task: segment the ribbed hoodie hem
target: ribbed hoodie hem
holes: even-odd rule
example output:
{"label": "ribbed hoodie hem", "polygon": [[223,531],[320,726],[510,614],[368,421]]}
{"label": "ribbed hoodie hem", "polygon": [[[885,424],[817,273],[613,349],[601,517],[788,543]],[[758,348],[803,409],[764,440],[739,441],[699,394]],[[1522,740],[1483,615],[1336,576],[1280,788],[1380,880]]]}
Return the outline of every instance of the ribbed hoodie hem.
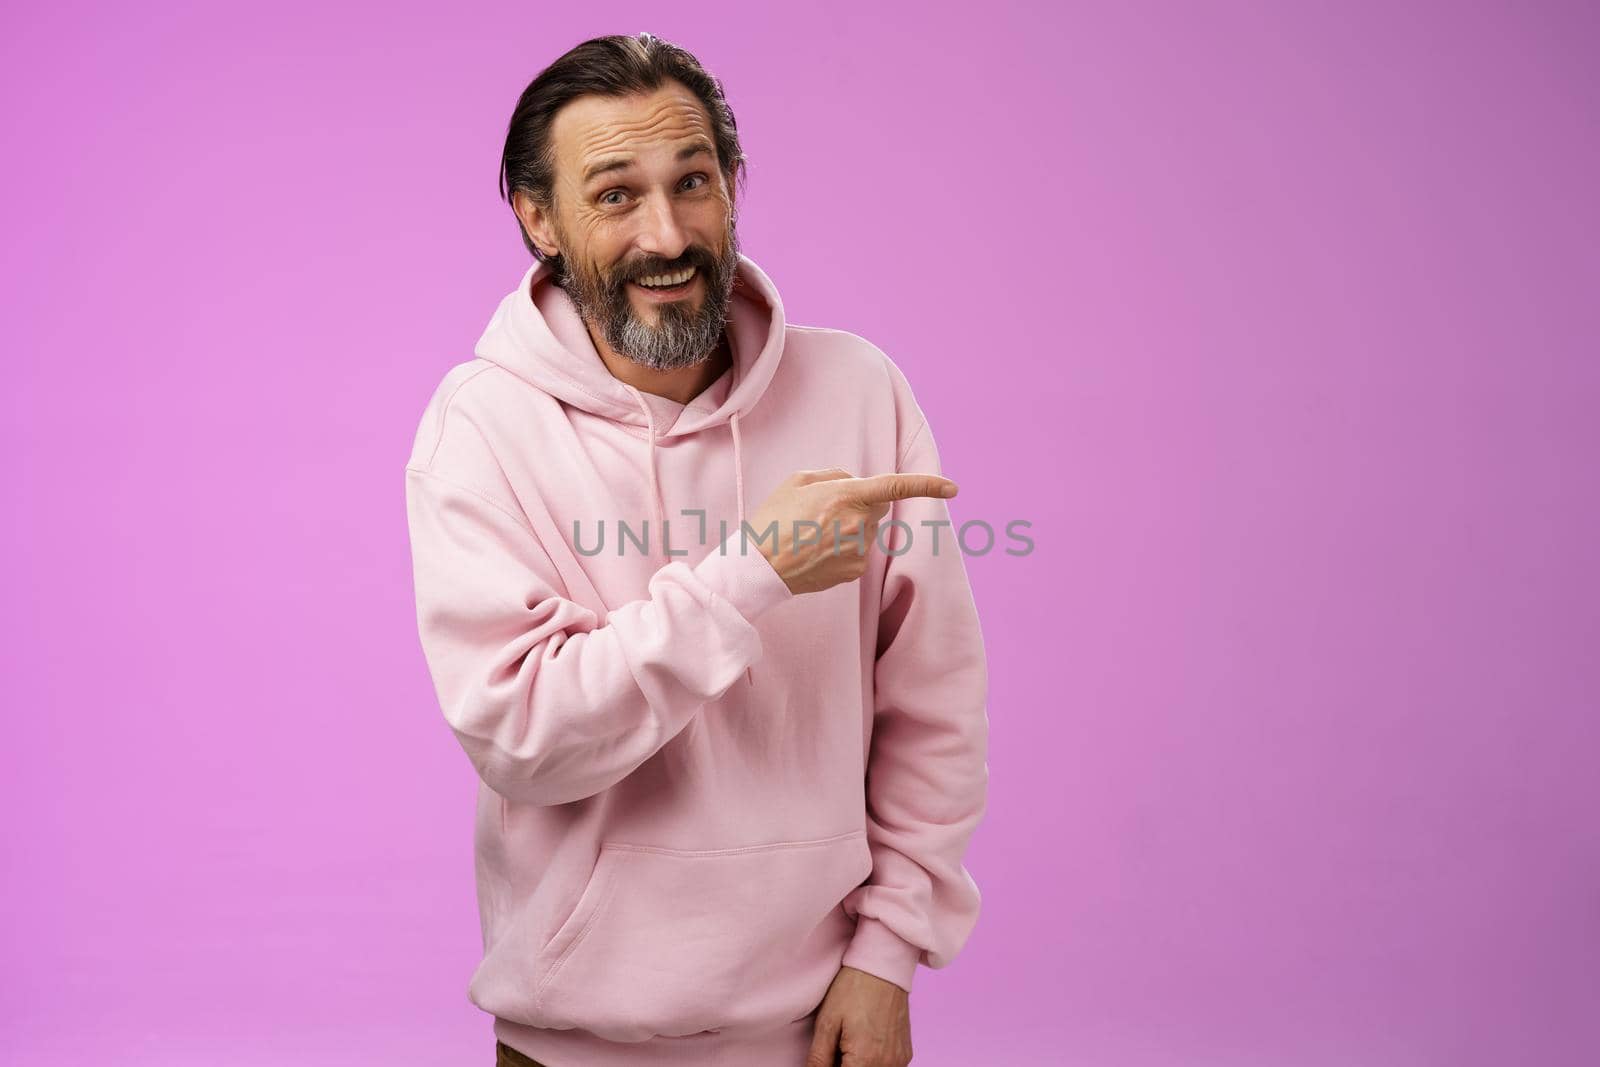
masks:
{"label": "ribbed hoodie hem", "polygon": [[530,1027],[496,1017],[492,1028],[497,1039],[550,1067],[670,1067],[693,1064],[703,1067],[797,1067],[804,1062],[814,1035],[816,1012],[800,1020],[767,1030],[728,1029],[674,1037],[657,1036],[642,1042],[613,1042],[581,1029],[558,1030]]}

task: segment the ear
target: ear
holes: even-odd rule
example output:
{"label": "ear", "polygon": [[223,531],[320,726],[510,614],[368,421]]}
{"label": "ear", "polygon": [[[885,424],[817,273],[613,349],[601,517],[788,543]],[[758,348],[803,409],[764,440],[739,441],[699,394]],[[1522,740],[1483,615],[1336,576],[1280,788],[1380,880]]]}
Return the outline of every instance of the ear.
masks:
{"label": "ear", "polygon": [[561,254],[548,213],[540,207],[521,189],[513,191],[513,208],[525,232],[544,256],[553,256]]}

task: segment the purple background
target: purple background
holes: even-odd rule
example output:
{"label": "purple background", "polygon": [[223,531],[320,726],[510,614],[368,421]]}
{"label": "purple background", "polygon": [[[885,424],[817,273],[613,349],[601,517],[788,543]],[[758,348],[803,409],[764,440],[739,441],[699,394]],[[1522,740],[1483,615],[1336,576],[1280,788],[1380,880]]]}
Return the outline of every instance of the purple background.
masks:
{"label": "purple background", "polygon": [[1581,4],[808,4],[759,12],[754,5],[433,5],[8,5],[2,21],[6,512],[3,529],[5,746],[2,1058],[16,1064],[485,1064],[493,1061],[489,1021],[464,995],[479,949],[469,836],[476,778],[440,716],[416,638],[401,473],[424,402],[528,263],[494,179],[510,106],[537,69],[586,36],[649,29],[693,49],[725,81],[753,163],[741,239],[781,288],[792,322],[848,328],[880,344],[908,373],[962,491],[956,518],[1033,521],[1034,554],[968,559],[992,657],[991,807],[969,856],[986,911],[955,966],[922,974],[912,1004],[917,1065],[1580,1065],[1600,1048],[1600,833],[1596,825],[1597,299],[1600,289],[1595,8]]}

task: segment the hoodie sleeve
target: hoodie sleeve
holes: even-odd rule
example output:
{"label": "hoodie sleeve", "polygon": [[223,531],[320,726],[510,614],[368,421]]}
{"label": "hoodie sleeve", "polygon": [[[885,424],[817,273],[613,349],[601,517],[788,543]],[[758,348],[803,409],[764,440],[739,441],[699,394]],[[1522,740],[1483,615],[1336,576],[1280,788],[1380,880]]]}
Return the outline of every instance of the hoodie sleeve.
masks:
{"label": "hoodie sleeve", "polygon": [[[887,554],[875,670],[874,720],[867,771],[867,832],[874,867],[869,880],[845,897],[845,909],[857,917],[857,928],[841,962],[910,990],[918,963],[937,969],[948,964],[966,942],[980,912],[980,891],[961,860],[985,810],[987,785],[987,666],[978,617],[945,499],[913,498],[896,502],[887,518],[909,524],[883,536]],[[925,419],[921,419],[896,467],[901,472],[942,474],[937,448]]]}
{"label": "hoodie sleeve", "polygon": [[759,550],[740,551],[737,532],[693,566],[679,559],[665,564],[649,579],[648,595],[611,610],[603,626],[595,612],[560,595],[555,569],[523,515],[487,494],[437,472],[407,466],[406,496],[420,639],[444,716],[484,782],[508,799],[549,806],[587,798],[620,781],[682,730],[698,710],[728,689],[763,653],[754,619],[794,595]]}

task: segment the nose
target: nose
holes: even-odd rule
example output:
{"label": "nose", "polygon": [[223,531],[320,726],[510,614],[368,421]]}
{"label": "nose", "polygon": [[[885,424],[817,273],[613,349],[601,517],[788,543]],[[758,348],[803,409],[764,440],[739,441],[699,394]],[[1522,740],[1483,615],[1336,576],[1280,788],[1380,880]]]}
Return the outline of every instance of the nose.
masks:
{"label": "nose", "polygon": [[671,196],[653,195],[646,199],[643,209],[642,231],[638,243],[641,249],[665,260],[674,260],[681,256],[689,243],[688,232],[677,216],[677,206]]}

